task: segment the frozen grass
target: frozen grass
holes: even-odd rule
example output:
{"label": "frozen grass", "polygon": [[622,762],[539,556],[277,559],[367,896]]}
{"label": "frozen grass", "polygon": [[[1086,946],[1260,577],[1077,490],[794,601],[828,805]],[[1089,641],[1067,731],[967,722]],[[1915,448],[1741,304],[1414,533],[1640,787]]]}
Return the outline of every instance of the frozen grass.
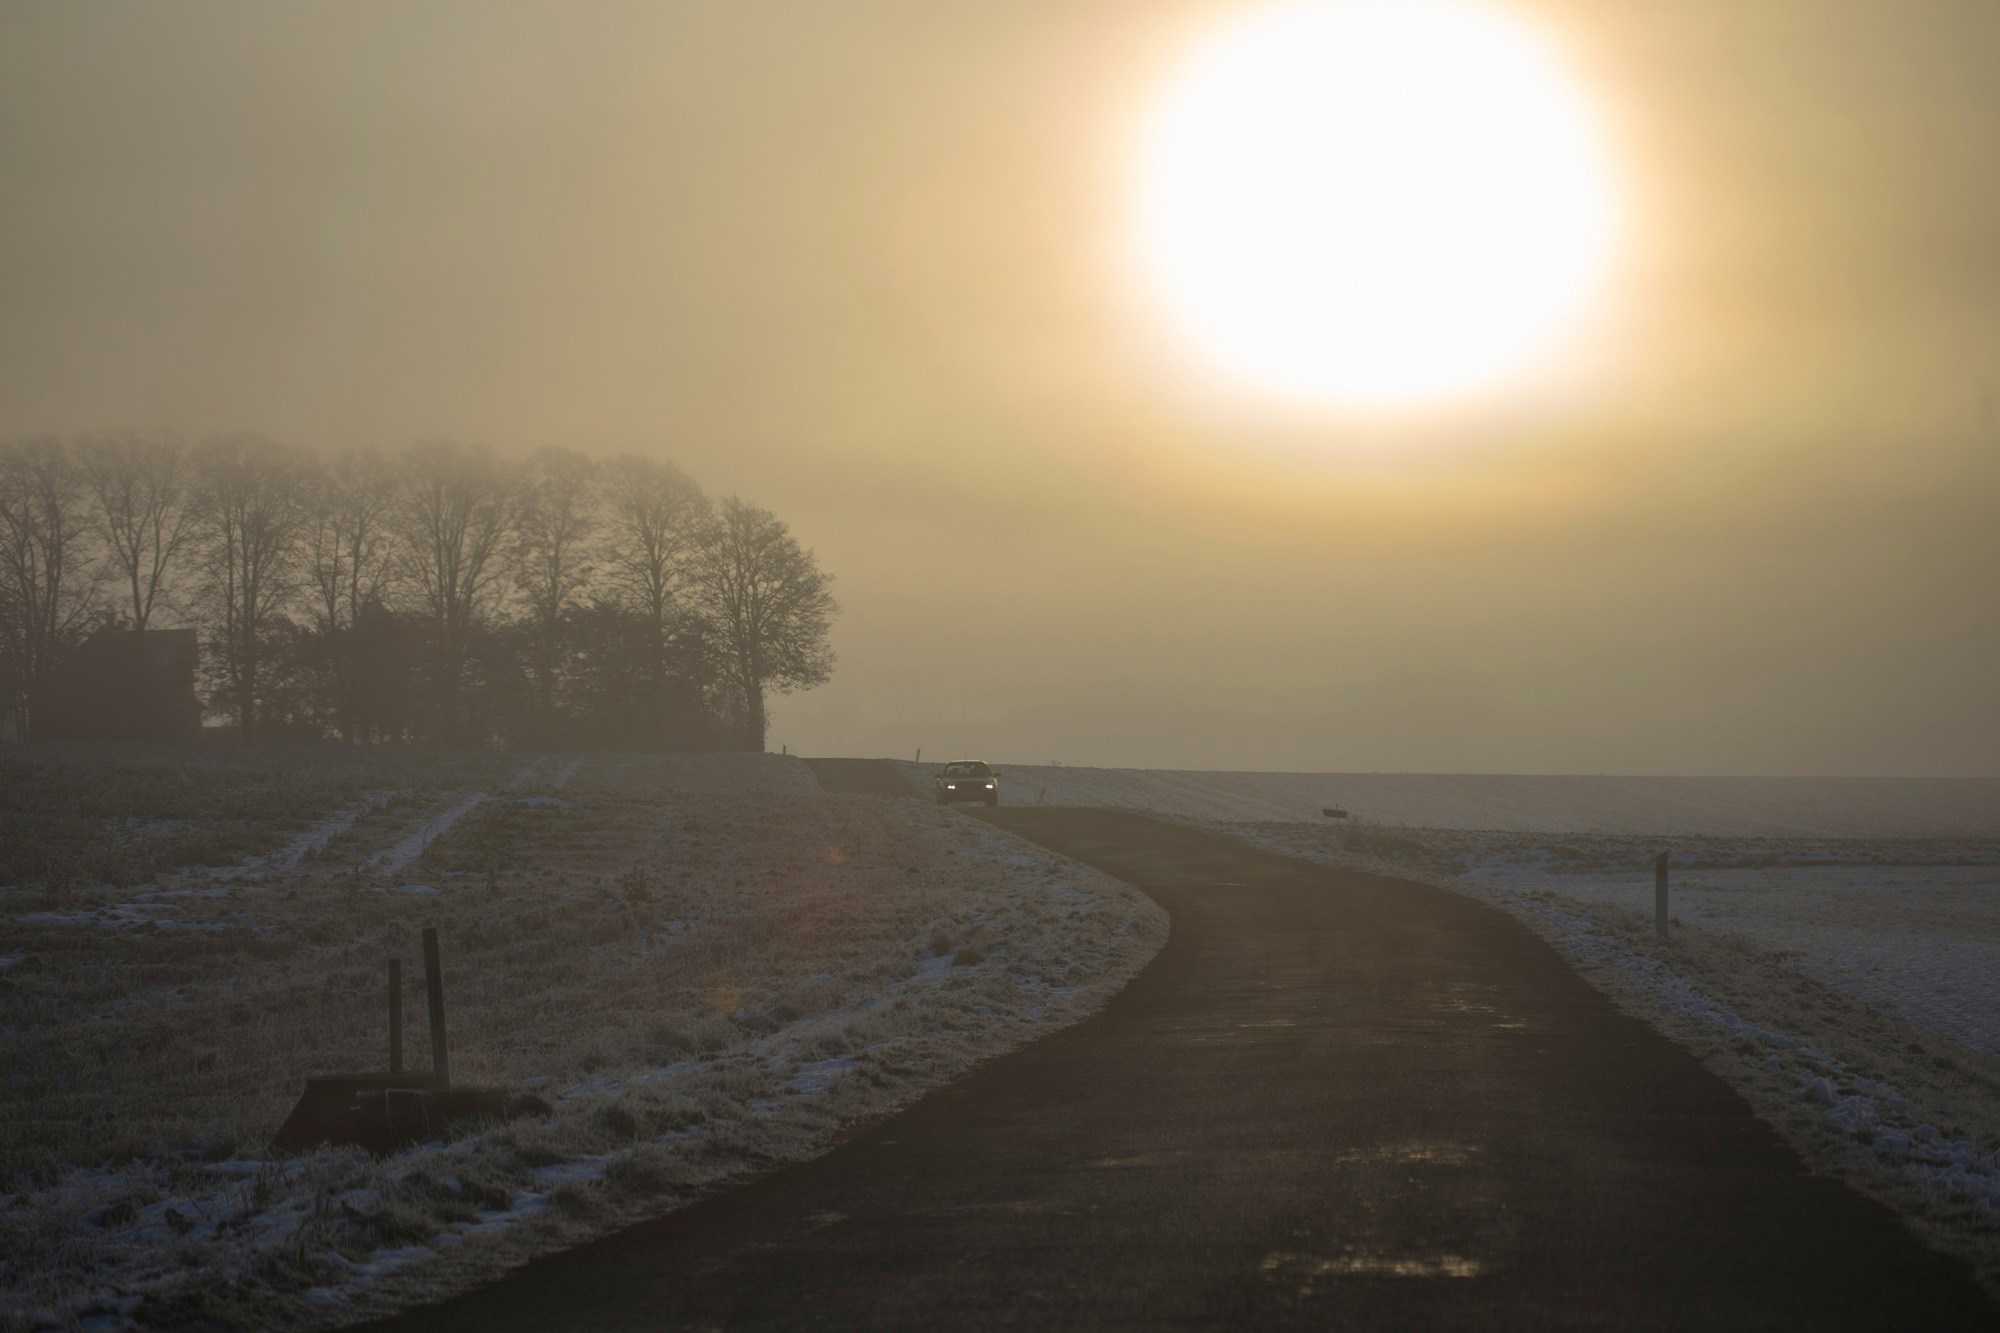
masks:
{"label": "frozen grass", "polygon": [[[251,868],[188,870],[139,888],[77,885],[74,919],[35,921],[43,890],[28,884],[0,895],[0,1040],[8,1137],[0,1164],[0,1320],[15,1326],[74,1319],[248,1326],[339,1323],[471,1283],[527,1256],[681,1204],[746,1173],[823,1151],[841,1125],[885,1113],[977,1062],[1091,1011],[1164,943],[1165,917],[1137,892],[962,816],[913,801],[825,796],[798,762],[753,755],[444,767],[413,793],[366,771],[266,837]],[[350,1150],[274,1161],[262,1149],[309,1075],[385,1065],[385,959],[403,957],[412,1051],[425,1050],[416,937],[425,923],[440,927],[449,990],[454,1078],[532,1093],[527,1115],[378,1163]],[[407,865],[393,851],[427,828],[435,834]]]}
{"label": "frozen grass", "polygon": [[40,894],[43,906],[60,907],[104,889],[127,889],[187,867],[220,867],[268,856],[301,858],[315,851],[312,834],[323,821],[365,801],[371,791],[394,790],[416,800],[444,787],[489,781],[498,762],[493,756],[357,752],[330,745],[283,750],[203,750],[77,745],[0,748],[0,892]]}

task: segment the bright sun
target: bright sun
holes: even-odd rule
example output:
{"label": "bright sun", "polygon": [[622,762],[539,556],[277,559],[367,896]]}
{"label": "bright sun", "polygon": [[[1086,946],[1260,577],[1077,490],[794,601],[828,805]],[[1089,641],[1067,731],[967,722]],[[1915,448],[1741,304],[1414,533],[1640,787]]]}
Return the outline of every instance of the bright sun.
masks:
{"label": "bright sun", "polygon": [[1198,346],[1232,376],[1285,396],[1363,405],[1409,403],[1494,384],[1544,350],[1584,307],[1606,270],[1615,228],[1615,198],[1589,106],[1536,37],[1492,10],[1456,0],[1324,0],[1263,10],[1203,44],[1170,83],[1143,142],[1138,191],[1140,242],[1148,279]]}

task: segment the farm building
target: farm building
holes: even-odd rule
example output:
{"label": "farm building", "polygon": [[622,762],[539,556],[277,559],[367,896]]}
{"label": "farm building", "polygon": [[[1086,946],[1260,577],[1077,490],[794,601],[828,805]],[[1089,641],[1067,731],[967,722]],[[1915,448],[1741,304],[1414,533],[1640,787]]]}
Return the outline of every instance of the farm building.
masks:
{"label": "farm building", "polygon": [[123,739],[192,740],[199,732],[202,711],[195,691],[197,641],[194,629],[149,630],[104,629],[81,644],[36,700],[34,734],[37,739]]}

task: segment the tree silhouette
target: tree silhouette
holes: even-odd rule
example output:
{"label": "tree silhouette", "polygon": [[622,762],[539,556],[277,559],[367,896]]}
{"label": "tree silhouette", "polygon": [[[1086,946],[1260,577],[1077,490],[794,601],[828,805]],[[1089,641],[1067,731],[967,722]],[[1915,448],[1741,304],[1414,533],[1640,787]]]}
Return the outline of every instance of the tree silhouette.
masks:
{"label": "tree silhouette", "polygon": [[747,749],[763,751],[767,730],[766,692],[773,687],[782,692],[819,685],[829,679],[835,657],[827,637],[837,605],[829,590],[831,579],[820,570],[811,552],[801,549],[785,524],[770,512],[733,496],[723,501],[704,535],[692,575],[697,604],[711,621],[719,650],[719,669],[740,703],[740,744]]}
{"label": "tree silhouette", "polygon": [[5,680],[16,735],[26,738],[33,734],[34,699],[60,664],[63,654],[86,632],[97,617],[99,578],[89,556],[83,477],[71,450],[59,439],[39,438],[14,442],[0,448],[0,680]]}
{"label": "tree silhouette", "polygon": [[532,456],[516,508],[507,560],[513,583],[527,605],[527,624],[536,726],[548,730],[554,725],[556,684],[561,664],[565,612],[573,608],[595,570],[598,520],[597,466],[591,459],[567,450],[543,449]]}
{"label": "tree silhouette", "polygon": [[194,529],[188,451],[176,437],[106,436],[85,442],[78,451],[82,472],[95,503],[97,528],[113,572],[126,583],[131,603],[131,628],[146,630],[174,561]]}
{"label": "tree silhouette", "polygon": [[202,577],[201,596],[209,612],[212,675],[244,739],[256,739],[263,696],[276,681],[277,644],[292,627],[283,614],[299,586],[301,543],[309,515],[309,475],[293,454],[258,436],[232,436],[206,442],[194,453],[199,492],[196,539]]}
{"label": "tree silhouette", "polygon": [[468,730],[460,708],[460,689],[476,629],[501,573],[504,546],[509,535],[513,499],[508,480],[486,452],[446,443],[428,443],[413,448],[407,464],[410,475],[399,520],[407,567],[431,618],[434,636],[433,677],[438,726],[445,738],[464,739]]}
{"label": "tree silhouette", "polygon": [[[829,579],[772,513],[734,497],[716,511],[693,480],[663,459],[627,457],[604,462],[558,448],[511,456],[443,442],[394,451],[301,452],[251,434],[210,438],[190,448],[164,432],[0,442],[0,736],[29,739],[36,697],[64,675],[85,635],[114,620],[139,631],[193,627],[206,703],[245,736],[341,737],[353,743],[412,742],[687,749],[763,746],[767,693],[821,684],[831,672]],[[129,681],[92,686],[99,693],[145,688],[139,668]]]}

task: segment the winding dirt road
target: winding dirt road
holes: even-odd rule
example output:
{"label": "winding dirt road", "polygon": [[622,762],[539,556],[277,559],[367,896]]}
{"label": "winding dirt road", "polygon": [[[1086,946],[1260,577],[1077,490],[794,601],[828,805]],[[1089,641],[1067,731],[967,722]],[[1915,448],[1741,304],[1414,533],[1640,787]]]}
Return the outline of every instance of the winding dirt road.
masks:
{"label": "winding dirt road", "polygon": [[[1997,1328],[2000,1317],[1961,1267],[1924,1249],[1883,1208],[1804,1168],[1733,1092],[1678,1048],[1613,1009],[1533,936],[1500,913],[1443,891],[1290,861],[1207,833],[1106,810],[1003,808],[982,817],[1141,886],[1173,914],[1173,938],[1153,964],[1095,1018],[991,1064],[819,1159],[601,1243],[533,1264],[491,1287],[406,1317],[405,1328],[992,1327],[1882,1329]],[[893,770],[821,768],[828,787],[907,792]]]}

